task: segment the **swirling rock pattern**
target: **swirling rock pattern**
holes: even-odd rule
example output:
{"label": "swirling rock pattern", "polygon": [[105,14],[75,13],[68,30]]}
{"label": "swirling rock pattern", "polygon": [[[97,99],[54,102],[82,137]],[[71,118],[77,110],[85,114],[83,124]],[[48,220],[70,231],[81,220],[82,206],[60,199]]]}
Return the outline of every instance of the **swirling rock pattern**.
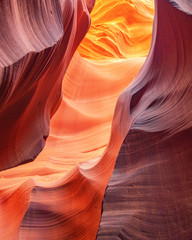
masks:
{"label": "swirling rock pattern", "polygon": [[[20,165],[2,172],[0,182],[1,196],[0,233],[3,239],[79,239],[88,240],[95,239],[100,221],[101,207],[104,191],[111,175],[118,152],[123,139],[118,132],[119,123],[116,119],[119,115],[117,110],[113,123],[110,143],[104,152],[110,136],[111,122],[116,100],[121,92],[137,74],[146,58],[141,57],[111,61],[103,61],[97,62],[84,59],[76,53],[66,74],[63,83],[63,97],[59,108],[52,118],[50,126],[50,134],[43,150],[33,162]],[[78,22],[77,26],[87,19],[87,11],[84,15],[84,2],[78,1],[78,9],[74,0],[74,13],[78,12],[79,18],[71,20],[74,24]],[[54,98],[61,92],[54,91],[50,97],[49,92],[49,85],[46,80],[37,96],[42,99],[42,89],[47,91],[48,103],[52,105]],[[66,60],[68,56],[64,56],[62,62],[56,61],[50,80],[58,81],[58,71],[63,65],[67,66]],[[61,7],[64,19],[70,15],[70,1],[65,1]],[[45,116],[43,111],[38,115],[36,124],[34,121],[34,113],[39,114],[38,110],[33,109],[30,120],[37,128],[37,122],[40,123],[40,116]],[[63,42],[63,47],[75,48],[73,38],[69,38],[69,41]],[[25,148],[31,149],[29,145],[34,136],[29,140],[30,135],[38,133],[34,130],[27,136]],[[71,171],[67,172],[80,161],[91,160],[76,167]],[[52,114],[56,111],[59,101],[55,102]],[[146,31],[146,39],[150,38],[152,32]],[[50,63],[54,62],[56,57],[50,59]],[[19,131],[18,140],[23,136]],[[27,128],[23,124],[23,132]],[[19,151],[16,144],[15,152]],[[49,122],[50,115],[45,120]],[[79,30],[83,34],[82,30],[79,26]],[[13,149],[11,142],[9,147]],[[21,161],[21,156],[17,159]],[[12,214],[11,218],[6,218]]]}
{"label": "swirling rock pattern", "polygon": [[[190,42],[192,32],[191,16],[187,15],[185,2],[177,1],[177,9],[167,0],[155,0],[156,12],[153,30],[153,37],[150,52],[144,64],[150,46],[153,11],[153,1],[134,0],[124,1],[97,1],[92,14],[93,20],[92,28],[82,43],[68,67],[73,54],[89,28],[91,11],[95,1],[83,0],[67,0],[62,2],[52,1],[27,1],[23,5],[18,1],[6,2],[2,0],[3,17],[8,20],[11,10],[17,27],[1,37],[3,44],[11,34],[13,42],[7,42],[8,50],[2,47],[1,70],[1,101],[0,124],[2,136],[0,140],[1,169],[8,169],[0,172],[0,235],[2,239],[54,240],[131,239],[190,239],[191,235],[191,126],[191,56],[192,48]],[[26,37],[26,25],[32,28],[39,23],[37,27]],[[23,49],[17,55],[17,44],[23,43]],[[26,24],[20,20],[28,14],[30,15]],[[36,42],[38,48],[32,49],[30,45],[36,46]],[[106,22],[104,29],[102,22]],[[49,31],[49,38],[45,37]],[[24,161],[35,160],[29,163]],[[108,10],[103,10],[106,5]]]}
{"label": "swirling rock pattern", "polygon": [[54,1],[33,0],[25,1],[8,1],[2,0],[0,4],[0,17],[1,31],[0,40],[1,44],[0,61],[0,67],[5,67],[11,65],[23,57],[30,52],[39,52],[43,50],[56,44],[58,40],[62,37],[63,33],[63,29],[62,14],[60,4],[58,0]]}
{"label": "swirling rock pattern", "polygon": [[[44,146],[47,137],[49,133],[49,122],[50,118],[55,112],[58,107],[61,100],[61,86],[63,77],[74,52],[88,30],[90,23],[90,18],[89,13],[84,1],[74,1],[68,0],[60,3],[57,1],[22,1],[22,5],[19,1],[12,1],[10,4],[6,1],[1,1],[3,14],[1,16],[2,22],[5,15],[5,20],[2,25],[1,46],[2,51],[6,51],[2,55],[2,65],[6,66],[9,62],[14,64],[1,69],[0,108],[0,130],[1,134],[0,145],[0,156],[1,154],[0,167],[1,170],[18,165],[24,162],[34,160]],[[7,23],[10,11],[14,11],[13,20]],[[6,33],[4,33],[4,27],[6,27]],[[15,24],[18,28],[13,28]],[[11,41],[6,40],[10,37]],[[16,54],[18,50],[20,55]],[[14,63],[18,58],[20,60]],[[61,20],[63,14],[63,22]],[[27,21],[23,21],[24,17]],[[10,24],[10,28],[6,25]]]}
{"label": "swirling rock pattern", "polygon": [[[191,239],[192,235],[191,218],[192,204],[192,178],[191,157],[192,151],[191,147],[192,141],[192,113],[191,109],[192,85],[191,79],[192,73],[192,59],[191,55],[192,51],[192,46],[189,40],[192,36],[192,21],[191,16],[175,8],[166,0],[157,0],[155,4],[156,8],[151,50],[147,59],[139,74],[135,79],[120,97],[124,100],[121,107],[126,107],[128,113],[127,122],[120,121],[122,125],[129,123],[130,129],[121,147],[112,176],[108,185],[103,202],[103,211],[97,239],[152,239],[173,239],[177,240],[182,239]],[[122,113],[121,119],[124,118]]]}
{"label": "swirling rock pattern", "polygon": [[78,51],[82,56],[91,60],[98,60],[96,61],[106,60],[123,59],[139,57],[146,57],[148,53],[151,41],[152,22],[154,14],[154,2],[150,0],[131,0],[126,1],[110,0],[100,1],[102,0],[97,0],[94,8],[91,14],[92,23],[88,33],[82,42],[78,49]]}
{"label": "swirling rock pattern", "polygon": [[[117,62],[116,64],[108,62],[101,64],[90,62],[82,58],[76,53],[66,74],[63,87],[64,97],[58,110],[51,121],[51,131],[44,149],[32,164],[28,165],[31,173],[27,172],[25,166],[18,168],[17,176],[26,176],[19,181],[29,178],[29,173],[33,176],[36,174],[42,176],[37,178],[36,185],[31,194],[31,202],[28,210],[23,220],[20,230],[20,239],[34,239],[32,238],[42,239],[43,235],[47,239],[95,239],[100,219],[101,209],[101,204],[105,187],[109,179],[115,158],[113,159],[113,139],[110,148],[110,153],[112,156],[108,156],[107,150],[103,157],[101,164],[97,165],[98,161],[98,156],[101,156],[106,147],[105,145],[109,139],[110,128],[110,124],[115,103],[122,89],[128,84],[130,79],[126,77],[128,72],[131,78],[138,72],[144,60],[143,58],[139,59],[135,62],[129,60]],[[89,94],[80,87],[82,82],[83,86],[87,89],[86,84],[93,86],[92,71],[96,72],[100,69],[100,75],[96,77],[97,81],[97,86]],[[74,71],[78,67],[80,72],[86,69],[86,75],[83,79],[79,78],[80,74],[74,77]],[[85,161],[89,159],[93,160],[80,165],[74,169],[64,177],[62,176],[80,161]],[[79,83],[78,88],[73,88],[73,91],[68,91],[72,86],[72,81]],[[112,82],[108,81],[109,74],[105,75],[106,71],[111,71],[111,65],[114,69],[110,74]],[[116,83],[121,83],[120,89],[113,89]],[[123,69],[126,65],[127,71],[122,71],[122,75],[116,70]],[[106,101],[106,105],[102,110],[100,103]],[[5,176],[11,176],[11,170],[5,173]],[[65,117],[68,112],[69,119]],[[86,104],[83,100],[86,96]],[[43,182],[48,180],[48,184]],[[104,85],[105,81],[109,82]],[[114,153],[118,153],[117,149]],[[51,183],[54,180],[58,181]]]}
{"label": "swirling rock pattern", "polygon": [[114,171],[107,188],[104,199],[102,219],[98,233],[97,239],[163,239],[184,239],[186,240],[191,238],[192,234],[191,220],[192,220],[191,214],[192,208],[191,203],[192,199],[191,182],[192,178],[191,163],[191,156],[192,152],[191,147],[191,139],[192,131],[191,128],[173,135],[168,138],[165,132],[148,132],[140,130],[131,130],[126,137],[121,147],[117,160]]}

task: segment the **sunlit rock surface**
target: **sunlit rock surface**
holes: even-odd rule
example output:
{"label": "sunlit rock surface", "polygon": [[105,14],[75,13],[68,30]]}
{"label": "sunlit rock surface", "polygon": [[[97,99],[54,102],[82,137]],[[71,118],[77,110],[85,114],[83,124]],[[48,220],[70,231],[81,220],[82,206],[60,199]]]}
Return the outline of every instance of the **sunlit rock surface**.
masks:
{"label": "sunlit rock surface", "polygon": [[[51,239],[95,239],[100,221],[102,201],[105,188],[111,175],[115,161],[117,155],[120,147],[119,137],[113,137],[110,141],[107,151],[104,151],[109,141],[111,127],[111,123],[116,101],[122,91],[138,73],[145,59],[146,55],[129,59],[115,59],[111,58],[110,61],[106,61],[101,57],[102,61],[88,60],[76,53],[63,80],[63,96],[59,108],[53,117],[50,124],[50,134],[48,138],[44,149],[34,161],[2,172],[1,186],[3,199],[8,201],[2,200],[2,208],[4,213],[1,219],[5,221],[1,226],[2,233],[5,239],[12,237],[23,239],[40,239],[44,238]],[[10,196],[13,192],[17,199],[21,194],[19,206],[13,204],[12,208],[13,210],[12,224],[7,224],[6,215],[13,198]],[[71,172],[66,173],[79,162],[83,162],[91,160],[83,165],[76,166]],[[148,42],[152,32],[146,31],[146,42]],[[153,8],[150,17],[145,17],[151,21],[152,26]],[[115,128],[119,124],[114,122]],[[14,220],[18,218],[17,225]],[[86,52],[91,52],[88,48]],[[21,186],[21,190],[16,190]]]}
{"label": "sunlit rock surface", "polygon": [[78,49],[79,53],[84,57],[90,59],[99,61],[103,60],[128,58],[139,57],[145,57],[148,53],[151,41],[152,20],[154,12],[154,1],[150,0],[127,0],[129,1],[105,0],[106,1],[97,0],[94,8],[91,14],[91,19],[92,23],[88,33],[82,42]]}
{"label": "sunlit rock surface", "polygon": [[[55,112],[58,107],[61,100],[61,91],[62,79],[74,52],[88,30],[90,23],[90,16],[84,1],[74,1],[68,0],[60,3],[57,1],[13,1],[9,2],[5,1],[1,2],[1,47],[0,91],[0,130],[1,134],[0,143],[0,169],[3,170],[28,161],[34,160],[44,146],[47,137],[49,133],[49,122],[50,118]],[[11,12],[14,13],[12,17]]]}
{"label": "sunlit rock surface", "polygon": [[191,106],[192,102],[192,70],[191,66],[192,62],[192,46],[189,40],[192,36],[192,20],[190,16],[171,5],[169,1],[165,0],[159,0],[155,2],[156,11],[154,21],[152,44],[148,57],[138,76],[133,80],[129,86],[122,94],[119,99],[122,99],[121,106],[117,104],[117,108],[126,107],[126,113],[122,113],[120,119],[125,119],[125,115],[127,120],[121,122],[121,128],[129,124],[129,131],[125,130],[126,136],[119,152],[113,173],[106,190],[103,202],[103,211],[97,239],[149,239],[161,239],[176,240],[183,239],[187,240],[192,238],[191,216],[192,206],[192,164],[191,160],[192,152],[192,110]]}
{"label": "sunlit rock surface", "polygon": [[[156,12],[153,29],[153,39],[149,55],[154,7],[153,0],[104,1],[66,0],[64,1],[21,1],[1,2],[1,66],[1,93],[0,126],[1,130],[0,147],[0,166],[2,170],[0,174],[0,237],[5,240],[16,239],[85,240],[102,239],[190,239],[191,233],[190,221],[191,183],[190,175],[191,113],[191,44],[191,17],[186,14],[184,2],[164,0],[155,0]],[[84,39],[90,25],[90,14],[91,10],[92,24],[88,33]]]}

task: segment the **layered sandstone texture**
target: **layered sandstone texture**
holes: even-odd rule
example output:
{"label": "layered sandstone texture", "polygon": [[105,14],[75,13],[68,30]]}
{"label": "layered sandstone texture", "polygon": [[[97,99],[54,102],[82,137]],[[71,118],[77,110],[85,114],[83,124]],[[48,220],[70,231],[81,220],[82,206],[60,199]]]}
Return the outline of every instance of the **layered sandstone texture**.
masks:
{"label": "layered sandstone texture", "polygon": [[16,0],[1,0],[0,5],[0,93],[0,235],[3,240],[96,240],[120,240],[188,240],[192,239],[191,217],[192,207],[192,166],[191,162],[192,150],[192,85],[191,81],[192,71],[192,21],[191,17],[192,9],[190,0],[105,0]]}

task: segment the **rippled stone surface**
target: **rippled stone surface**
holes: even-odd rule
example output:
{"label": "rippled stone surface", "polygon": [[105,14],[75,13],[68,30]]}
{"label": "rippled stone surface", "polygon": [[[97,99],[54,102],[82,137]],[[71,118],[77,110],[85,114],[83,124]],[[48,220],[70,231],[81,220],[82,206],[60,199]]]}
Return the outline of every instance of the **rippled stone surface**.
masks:
{"label": "rippled stone surface", "polygon": [[1,134],[0,145],[0,153],[1,157],[0,164],[0,169],[3,170],[17,165],[26,162],[34,160],[44,146],[47,137],[49,133],[49,121],[58,107],[61,100],[61,88],[62,80],[73,54],[89,28],[90,22],[90,16],[84,1],[74,1],[68,0],[63,2],[53,1],[42,1],[13,1],[9,2],[5,1],[1,1],[1,42],[0,40],[2,55],[1,53],[0,86],[0,130]]}
{"label": "rippled stone surface", "polygon": [[[190,9],[185,10],[187,1],[182,1],[156,0],[155,5],[156,12],[154,22],[151,48],[149,53],[154,8],[152,0],[105,1],[97,0],[93,9],[94,1],[85,0],[41,1],[1,1],[1,62],[0,129],[1,134],[0,143],[0,191],[0,235],[2,239],[55,240],[65,239],[69,240],[116,239],[190,239],[191,233],[191,165],[190,161],[191,151],[191,54],[192,50],[190,42],[192,31]],[[84,37],[90,25],[90,14],[91,10],[92,24],[88,34]]]}
{"label": "rippled stone surface", "polygon": [[[192,151],[191,147],[192,141],[192,112],[191,108],[192,86],[191,78],[192,74],[191,66],[192,62],[192,46],[189,40],[192,36],[192,23],[191,16],[179,10],[173,6],[166,0],[158,0],[155,5],[156,9],[153,32],[152,43],[149,55],[145,63],[137,77],[131,83],[127,89],[120,96],[123,100],[119,106],[127,109],[129,113],[126,121],[121,121],[121,125],[129,124],[130,126],[117,158],[116,164],[113,173],[106,190],[103,202],[103,209],[100,227],[98,232],[97,239],[170,239],[190,239],[192,235],[191,221],[192,179],[191,157]],[[126,115],[123,113],[121,119]]]}

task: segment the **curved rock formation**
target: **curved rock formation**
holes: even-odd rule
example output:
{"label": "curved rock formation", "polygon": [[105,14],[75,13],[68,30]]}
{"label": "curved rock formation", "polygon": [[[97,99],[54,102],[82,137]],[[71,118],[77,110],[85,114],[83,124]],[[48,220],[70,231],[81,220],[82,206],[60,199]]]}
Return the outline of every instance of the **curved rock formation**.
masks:
{"label": "curved rock formation", "polygon": [[27,1],[12,1],[8,2],[3,0],[0,4],[0,13],[1,33],[0,38],[1,46],[0,63],[0,67],[7,67],[11,65],[23,57],[30,52],[39,52],[47,48],[52,46],[62,37],[63,33],[63,29],[62,14],[60,5],[59,1],[44,1],[40,0],[34,1],[31,0]]}
{"label": "curved rock formation", "polygon": [[[6,186],[6,191],[15,191],[18,186],[32,178],[34,183],[32,192],[30,194],[31,188],[27,191],[27,185],[25,190],[30,195],[30,204],[26,214],[21,224],[19,236],[20,239],[43,239],[42,235],[47,239],[95,239],[100,219],[101,209],[101,204],[105,187],[109,179],[113,166],[108,166],[109,162],[114,163],[114,159],[105,154],[105,158],[101,161],[101,166],[92,167],[98,162],[98,157],[100,157],[106,147],[109,137],[112,114],[118,96],[122,90],[137,73],[144,61],[143,57],[135,62],[131,60],[123,60],[115,63],[105,62],[105,64],[89,62],[76,54],[73,59],[66,74],[63,87],[64,97],[58,110],[53,117],[51,121],[51,130],[44,149],[33,162],[7,170],[1,173],[2,179],[1,184]],[[78,81],[81,85],[79,74],[74,79],[74,70],[78,68],[80,72],[86,70],[82,83],[85,87],[87,84],[93,86],[92,79],[92,71],[96,72],[100,71],[100,75],[96,77],[98,89],[94,88],[90,94],[90,101],[87,92],[83,96],[83,90],[78,86],[69,92],[73,83]],[[71,172],[66,173],[81,161],[85,161],[91,159],[93,160],[77,166]],[[100,108],[102,101],[106,101],[106,108]],[[79,99],[76,99],[76,94],[80,88]],[[125,69],[126,65],[126,70],[119,74],[119,69]],[[113,89],[120,82],[119,88]],[[86,105],[83,100],[86,95]],[[111,82],[107,79],[111,75]],[[129,72],[130,79],[126,78]],[[20,201],[25,203],[25,198]],[[102,166],[104,162],[107,166]]]}
{"label": "curved rock formation", "polygon": [[[98,31],[91,31],[78,50],[80,55],[76,52],[63,81],[63,77],[74,52],[89,27],[90,21],[89,13],[95,1],[67,0],[59,2],[55,1],[38,1],[31,8],[32,27],[41,15],[44,20],[38,27],[49,32],[50,38],[42,38],[42,48],[36,49],[34,54],[27,43],[19,54],[10,50],[10,56],[6,50],[1,60],[2,66],[0,125],[2,136],[0,140],[1,169],[5,169],[35,158],[33,162],[23,164],[0,172],[0,235],[2,239],[55,240],[65,239],[69,240],[116,239],[176,239],[189,240],[192,234],[191,223],[191,130],[192,119],[191,100],[191,57],[192,47],[190,42],[192,31],[191,17],[173,6],[169,0],[155,0],[156,12],[153,31],[153,38],[150,53],[140,72],[139,71],[145,59],[150,41],[150,24],[152,20],[152,1],[135,0],[118,2],[113,9],[114,0],[105,2],[113,13],[114,23],[106,10],[105,17],[96,7],[95,23]],[[4,17],[8,18],[10,9],[21,6],[13,1],[11,7],[3,0]],[[34,43],[34,36],[38,36],[37,42],[41,38],[36,31],[29,36],[22,35],[24,43],[28,37]],[[14,15],[18,25],[25,30],[26,26],[18,15]],[[13,42],[18,45],[21,37],[15,29]],[[123,16],[129,9],[130,19],[120,17],[119,12],[123,7]],[[107,28],[99,29],[98,21],[107,21]],[[49,121],[51,116],[50,133],[43,151],[37,156],[44,144],[49,132]],[[186,4],[177,0],[178,7],[185,11]],[[94,33],[99,40],[97,45],[92,45]],[[27,1],[22,8],[26,9],[35,1]],[[144,30],[144,34],[138,36],[135,28]],[[112,34],[104,36],[105,29],[111,30]],[[62,79],[63,82],[63,95],[61,99]],[[115,108],[111,129],[110,127],[114,108]],[[114,36],[115,31],[119,33],[120,37]],[[33,10],[38,7],[37,16]],[[122,36],[126,36],[129,41],[125,41]],[[52,9],[53,19],[49,18]],[[63,22],[59,21],[62,12]],[[51,27],[58,23],[57,29]],[[118,98],[119,94],[128,85],[128,86]],[[87,161],[77,165],[80,161]],[[102,200],[103,210],[101,218]],[[25,11],[20,15],[25,16]],[[133,45],[134,51],[130,52]]]}
{"label": "curved rock formation", "polygon": [[[123,140],[118,134],[119,122],[114,118],[111,140],[108,147],[103,154],[109,139],[111,122],[116,100],[120,93],[138,73],[145,59],[144,57],[128,59],[96,62],[84,59],[76,53],[66,74],[63,84],[63,97],[59,108],[52,118],[50,128],[50,135],[43,150],[33,162],[23,164],[0,173],[0,205],[1,209],[0,216],[0,235],[4,240],[17,239],[79,239],[88,240],[95,239],[100,221],[102,200],[105,189],[111,175],[120,146]],[[37,85],[42,86],[36,95],[41,99],[45,97],[42,92],[47,91],[48,101],[45,109],[49,113],[49,105],[57,102],[58,88],[53,89],[53,94],[49,95],[50,86],[47,81]],[[30,149],[30,135],[33,139],[37,132],[33,127],[29,135],[21,117],[21,123],[22,129],[17,136],[21,143],[26,139],[27,141],[25,145],[26,150]],[[58,81],[60,67],[67,66],[67,57],[60,61],[56,61],[50,80]],[[38,127],[37,123],[41,123],[41,115],[36,108],[31,109],[31,105],[27,107],[33,114],[25,120]],[[65,1],[62,7],[63,19],[68,16],[67,7],[70,2]],[[69,38],[69,41],[61,46],[72,48],[73,38]],[[71,171],[67,172],[80,161],[91,160],[76,167]],[[148,42],[151,32],[146,29],[146,43]],[[59,49],[56,56],[50,59],[50,66],[59,55]],[[74,5],[74,12],[76,12],[76,1],[71,1]],[[52,116],[58,105],[56,104],[52,110]],[[13,147],[14,138],[9,147],[12,151]],[[19,153],[17,143],[14,149]],[[78,13],[83,9],[79,4]],[[78,21],[77,25],[81,26],[82,21]],[[22,140],[22,133],[27,135]],[[49,118],[44,118],[47,122],[47,128]],[[45,50],[39,54],[44,55]],[[118,119],[119,109],[116,113]],[[152,14],[149,21],[152,22]],[[21,93],[25,93],[25,87]],[[147,22],[150,18],[146,16]],[[26,111],[22,110],[25,116]],[[78,0],[78,4],[83,3]],[[34,70],[31,75],[35,74]],[[21,156],[17,159],[21,160]]]}
{"label": "curved rock formation", "polygon": [[116,0],[104,0],[106,1],[97,0],[94,8],[91,14],[92,23],[89,31],[79,47],[78,50],[81,55],[82,56],[91,60],[95,60],[99,61],[104,60],[112,60],[116,59],[125,58],[146,57],[148,53],[150,46],[151,40],[152,22],[154,14],[154,1],[150,0],[145,1],[139,0],[118,1]]}
{"label": "curved rock formation", "polygon": [[[90,23],[90,17],[85,1],[68,0],[60,3],[57,1],[30,1],[11,1],[10,6],[8,1],[1,1],[1,33],[1,71],[0,90],[1,94],[0,99],[0,130],[1,134],[0,145],[0,168],[1,170],[18,165],[24,162],[34,160],[42,149],[49,132],[49,122],[50,118],[55,112],[58,107],[61,100],[61,86],[63,77],[74,52],[88,30]],[[11,12],[13,12],[13,18],[10,20]]]}
{"label": "curved rock formation", "polygon": [[[192,46],[189,40],[192,36],[192,21],[191,16],[173,7],[168,0],[156,0],[155,6],[156,8],[151,49],[148,57],[140,73],[120,97],[121,105],[117,104],[117,108],[127,108],[121,115],[121,128],[126,135],[118,156],[114,170],[106,191],[103,203],[103,211],[97,239],[139,239],[149,239],[186,240],[191,239],[192,233],[191,221],[192,201],[192,176],[191,159],[192,151],[191,147],[192,141],[192,83],[191,79],[192,73]],[[124,125],[130,125],[129,129],[124,130]]]}
{"label": "curved rock formation", "polygon": [[188,14],[192,14],[192,1],[190,0],[181,0],[183,1],[179,0],[170,0],[170,1],[174,6],[183,11],[187,13]]}

